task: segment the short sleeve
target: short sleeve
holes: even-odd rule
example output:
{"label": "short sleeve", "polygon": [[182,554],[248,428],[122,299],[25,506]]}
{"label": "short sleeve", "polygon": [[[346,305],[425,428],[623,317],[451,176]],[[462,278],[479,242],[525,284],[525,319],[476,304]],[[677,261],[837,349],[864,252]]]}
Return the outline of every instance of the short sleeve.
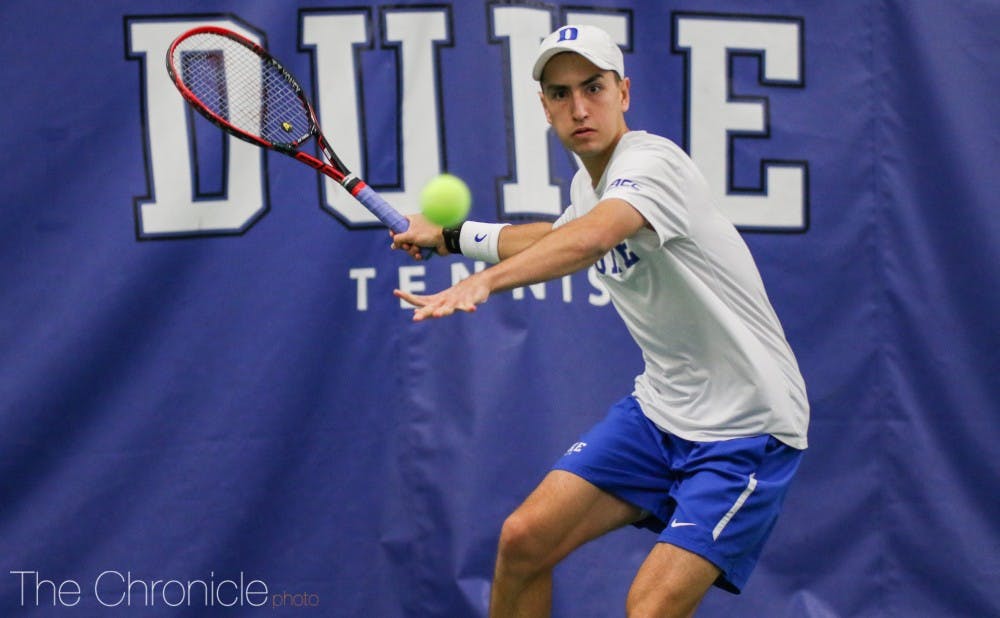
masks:
{"label": "short sleeve", "polygon": [[640,212],[656,233],[662,246],[674,238],[687,236],[689,228],[689,214],[685,193],[689,185],[685,167],[671,151],[649,147],[632,149],[615,158],[609,165],[606,175],[607,181],[600,199],[616,198],[627,202]]}

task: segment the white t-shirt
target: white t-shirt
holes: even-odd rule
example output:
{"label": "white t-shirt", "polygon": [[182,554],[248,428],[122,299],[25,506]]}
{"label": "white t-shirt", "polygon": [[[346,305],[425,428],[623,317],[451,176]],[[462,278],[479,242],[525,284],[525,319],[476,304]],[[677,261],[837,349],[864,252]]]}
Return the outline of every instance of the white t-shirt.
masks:
{"label": "white t-shirt", "polygon": [[622,136],[595,190],[586,169],[581,167],[571,182],[571,204],[554,225],[558,226],[590,211],[601,199],[618,198],[630,203],[653,228],[640,230],[602,258],[595,266],[625,324],[642,351],[646,368],[635,380],[634,394],[646,415],[661,429],[692,441],[711,441],[770,434],[793,448],[806,449],[809,408],[803,379],[748,248],[734,226],[711,203],[707,183],[688,155],[668,139],[634,130]]}

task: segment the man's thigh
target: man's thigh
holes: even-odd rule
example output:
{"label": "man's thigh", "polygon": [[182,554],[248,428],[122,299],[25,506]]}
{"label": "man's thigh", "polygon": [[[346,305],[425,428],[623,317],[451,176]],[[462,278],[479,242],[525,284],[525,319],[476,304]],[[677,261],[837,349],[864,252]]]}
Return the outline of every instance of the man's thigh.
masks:
{"label": "man's thigh", "polygon": [[642,516],[642,510],[604,491],[577,475],[561,470],[552,470],[508,519],[504,527],[514,527],[531,537],[552,564],[559,561],[578,547],[606,533],[634,522]]}
{"label": "man's thigh", "polygon": [[688,616],[692,614],[707,591],[719,576],[720,570],[708,560],[683,548],[662,542],[656,544],[640,568],[630,589],[627,604],[629,615],[644,616]]}

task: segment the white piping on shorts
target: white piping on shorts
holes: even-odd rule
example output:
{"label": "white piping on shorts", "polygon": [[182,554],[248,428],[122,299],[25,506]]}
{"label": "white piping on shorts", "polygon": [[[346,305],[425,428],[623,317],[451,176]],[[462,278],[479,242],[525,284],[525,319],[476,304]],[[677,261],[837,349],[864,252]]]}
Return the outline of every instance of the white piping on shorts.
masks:
{"label": "white piping on shorts", "polygon": [[734,515],[738,512],[755,489],[757,485],[757,481],[754,474],[750,474],[747,486],[729,510],[716,525],[712,532],[713,540],[717,540]]}

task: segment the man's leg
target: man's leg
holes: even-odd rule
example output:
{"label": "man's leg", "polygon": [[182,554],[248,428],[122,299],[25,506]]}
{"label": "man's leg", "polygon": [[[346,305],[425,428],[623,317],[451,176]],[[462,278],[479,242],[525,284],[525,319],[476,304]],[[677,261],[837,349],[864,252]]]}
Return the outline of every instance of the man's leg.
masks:
{"label": "man's leg", "polygon": [[552,470],[526,500],[506,519],[501,532],[489,613],[493,618],[516,617],[541,617],[550,615],[552,590],[552,568],[577,547],[610,531],[636,521],[641,515],[640,509],[613,496],[574,474],[560,470]]}
{"label": "man's leg", "polygon": [[698,555],[676,546],[662,542],[657,544],[647,557],[633,581],[626,604],[628,618],[684,618],[692,616],[701,600],[720,574],[720,570],[709,561]]}

